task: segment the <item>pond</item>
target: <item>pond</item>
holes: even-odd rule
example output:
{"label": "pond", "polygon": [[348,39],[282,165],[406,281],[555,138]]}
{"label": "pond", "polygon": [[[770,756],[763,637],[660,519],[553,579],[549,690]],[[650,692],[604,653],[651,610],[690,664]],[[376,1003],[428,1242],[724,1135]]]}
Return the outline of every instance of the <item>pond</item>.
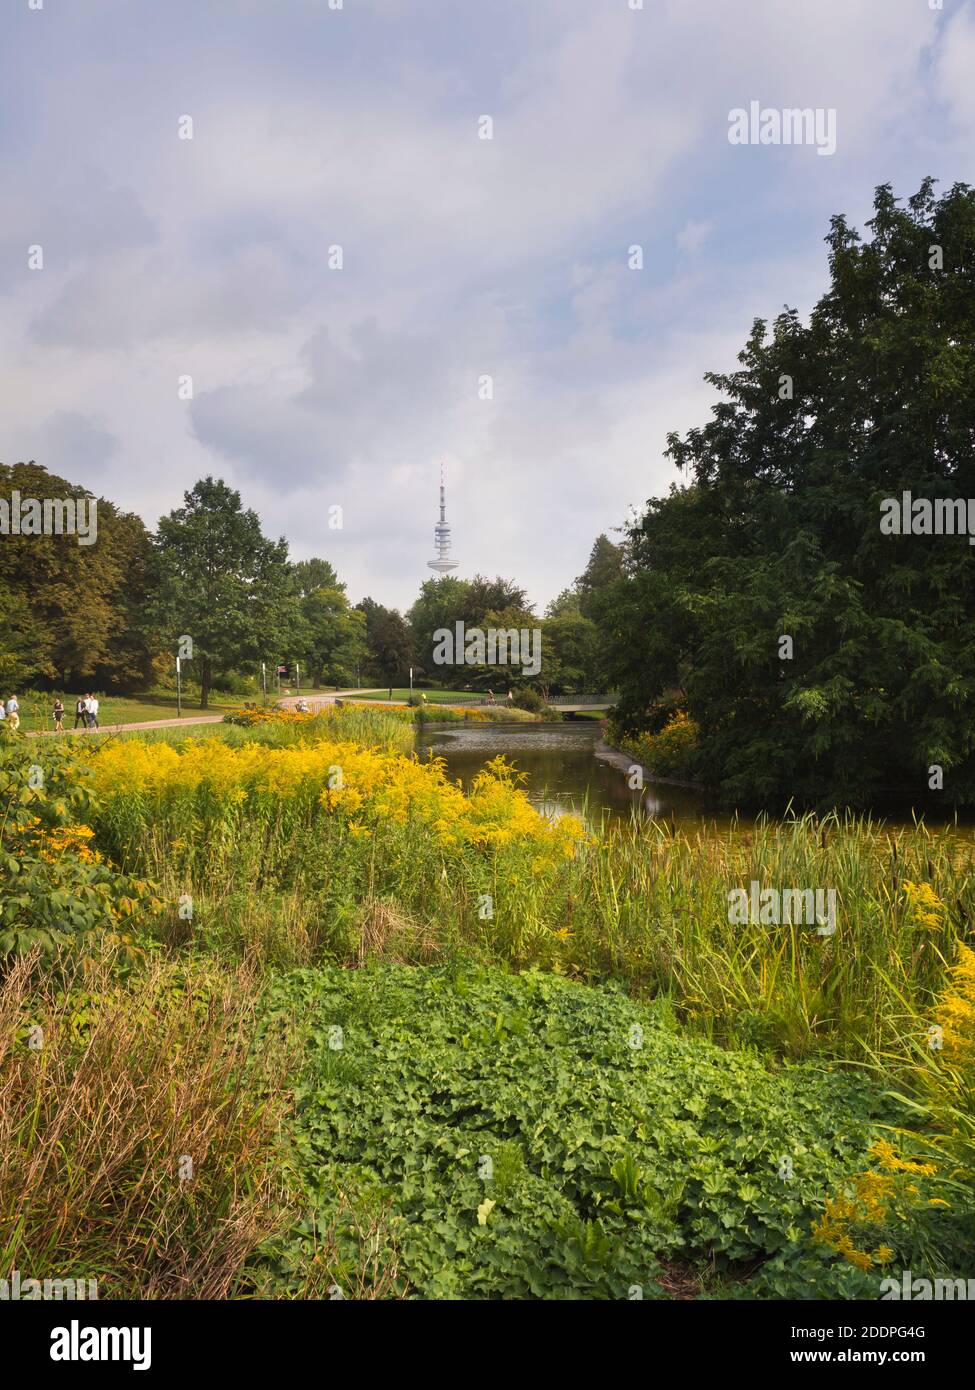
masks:
{"label": "pond", "polygon": [[[526,775],[525,789],[534,805],[546,815],[579,814],[592,824],[629,819],[633,812],[693,829],[705,823],[723,831],[732,821],[727,809],[697,789],[646,780],[642,792],[628,788],[627,770],[631,761],[603,744],[603,725],[594,719],[553,723],[472,724],[427,725],[419,730],[415,746],[420,756],[443,757],[449,776],[460,779],[466,789],[485,762],[502,754]],[[875,808],[874,817],[893,827],[912,825],[911,807],[899,804]],[[917,811],[932,829],[952,823],[955,817],[935,804]],[[958,833],[966,839],[975,837],[975,818],[967,813],[959,818]],[[754,820],[753,813],[741,813],[741,820]]]}
{"label": "pond", "polygon": [[436,756],[445,759],[449,776],[460,779],[466,789],[484,763],[502,754],[527,776],[525,788],[534,805],[547,816],[575,812],[596,825],[603,819],[629,819],[634,810],[648,816],[675,821],[727,820],[727,814],[710,807],[704,794],[692,789],[646,782],[642,792],[629,789],[626,769],[631,760],[616,758],[622,765],[614,766],[612,750],[604,748],[601,723],[592,719],[554,723],[471,724],[427,725],[418,732],[416,747],[421,757]]}

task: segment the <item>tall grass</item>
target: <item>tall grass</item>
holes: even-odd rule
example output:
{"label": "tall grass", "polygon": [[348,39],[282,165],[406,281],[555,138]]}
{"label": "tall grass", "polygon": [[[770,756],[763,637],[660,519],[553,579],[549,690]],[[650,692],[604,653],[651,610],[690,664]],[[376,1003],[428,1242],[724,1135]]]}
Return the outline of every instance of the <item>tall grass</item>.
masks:
{"label": "tall grass", "polygon": [[403,712],[370,709],[365,707],[347,704],[340,707],[331,706],[314,715],[292,720],[271,720],[248,727],[225,723],[189,726],[185,730],[175,727],[154,730],[107,732],[86,742],[80,752],[86,759],[97,755],[98,748],[114,741],[127,742],[160,743],[179,748],[191,741],[207,741],[215,739],[232,747],[241,747],[251,742],[270,747],[283,747],[330,738],[359,743],[365,747],[380,747],[408,753],[412,750],[415,734],[411,716],[403,717]]}
{"label": "tall grass", "polygon": [[23,958],[7,973],[0,987],[0,1275],[97,1279],[100,1298],[225,1297],[236,1287],[246,1261],[281,1224],[284,1197],[274,1141],[285,1111],[283,1058],[250,1052],[254,989],[246,973],[224,974],[208,963],[181,968],[157,963],[134,987],[121,983],[105,960],[64,986],[53,976],[34,977],[31,960]]}
{"label": "tall grass", "polygon": [[[618,826],[568,845],[544,844],[524,829],[533,814],[514,789],[493,818],[486,843],[468,843],[450,834],[456,803],[422,814],[415,808],[396,816],[364,811],[353,821],[324,805],[314,780],[284,796],[262,791],[254,780],[238,789],[168,781],[164,790],[119,794],[96,825],[102,842],[128,868],[157,877],[173,897],[192,893],[196,909],[192,925],[170,919],[170,939],[202,939],[285,964],[358,960],[369,905],[378,902],[418,929],[395,933],[397,952],[462,952],[521,969],[534,964],[587,980],[618,978],[634,993],[666,996],[683,1021],[719,1043],[765,1046],[792,1058],[824,1053],[858,1062],[882,1052],[907,1056],[917,1025],[940,988],[975,913],[971,873],[975,847],[945,829],[934,832],[920,824],[893,832],[867,818],[804,818],[688,833],[654,822]],[[813,925],[738,925],[729,918],[729,892],[756,880],[762,888],[835,890],[837,902],[836,934],[820,936]],[[915,910],[904,884],[927,884],[942,906],[933,924]]]}

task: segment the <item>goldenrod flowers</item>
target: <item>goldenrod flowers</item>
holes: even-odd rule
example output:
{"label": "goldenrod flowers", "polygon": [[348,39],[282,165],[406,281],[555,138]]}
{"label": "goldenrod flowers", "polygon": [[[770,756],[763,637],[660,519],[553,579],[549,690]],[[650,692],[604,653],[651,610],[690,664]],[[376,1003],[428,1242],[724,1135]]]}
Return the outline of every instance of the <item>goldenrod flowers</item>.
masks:
{"label": "goldenrod flowers", "polygon": [[224,819],[238,808],[250,816],[274,818],[282,807],[299,808],[306,817],[343,825],[354,837],[366,837],[378,824],[421,822],[444,851],[462,847],[499,848],[514,843],[532,843],[546,863],[572,857],[585,832],[580,820],[568,815],[553,822],[538,814],[517,782],[515,771],[501,757],[490,763],[476,776],[468,794],[447,778],[442,760],[422,761],[383,749],[325,739],[278,748],[251,742],[235,748],[216,739],[190,740],[177,749],[166,743],[128,742],[105,746],[92,761],[91,786],[109,800],[130,796],[146,819],[157,822],[191,803],[193,814],[202,821]]}

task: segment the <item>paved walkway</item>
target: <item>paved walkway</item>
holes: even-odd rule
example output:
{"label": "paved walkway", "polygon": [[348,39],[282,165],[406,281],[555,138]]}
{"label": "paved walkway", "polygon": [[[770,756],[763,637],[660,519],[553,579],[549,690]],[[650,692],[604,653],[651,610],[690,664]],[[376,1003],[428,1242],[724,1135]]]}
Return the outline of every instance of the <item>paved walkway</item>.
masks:
{"label": "paved walkway", "polygon": [[[188,727],[223,722],[223,714],[206,714],[202,713],[182,716],[184,717],[124,724],[102,724],[97,732],[110,733],[177,727]],[[319,709],[338,700],[343,700],[359,695],[372,693],[369,688],[347,691],[342,691],[300,696],[286,696],[274,701],[269,700],[269,706],[274,703],[291,709],[303,698],[312,709]],[[58,737],[54,730],[24,731],[30,737]],[[65,728],[63,733],[83,736],[89,732],[86,728]],[[368,701],[369,704],[388,705],[389,701]]]}
{"label": "paved walkway", "polygon": [[[126,724],[103,724],[94,732],[105,733],[127,731],[147,730],[170,727],[180,727],[215,723],[223,721],[223,714],[202,714],[198,715]],[[25,731],[28,737],[55,737],[60,736],[53,730]],[[91,732],[84,728],[67,728],[62,731],[66,734],[83,736]]]}

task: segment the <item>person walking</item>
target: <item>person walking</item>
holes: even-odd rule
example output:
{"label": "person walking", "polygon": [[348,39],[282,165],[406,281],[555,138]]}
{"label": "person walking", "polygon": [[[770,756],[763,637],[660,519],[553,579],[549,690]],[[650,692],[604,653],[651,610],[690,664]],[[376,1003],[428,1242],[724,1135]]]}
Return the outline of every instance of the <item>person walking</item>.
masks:
{"label": "person walking", "polygon": [[57,733],[63,732],[63,726],[64,706],[60,697],[56,697],[53,708],[54,731]]}
{"label": "person walking", "polygon": [[16,731],[19,727],[19,704],[15,695],[11,695],[7,700],[5,712],[6,712],[7,727],[12,730]]}
{"label": "person walking", "polygon": [[99,703],[98,699],[93,695],[89,695],[86,700],[86,707],[88,715],[88,727],[96,729],[100,728],[98,719]]}
{"label": "person walking", "polygon": [[74,726],[75,731],[81,723],[83,728],[88,726],[87,710],[86,701],[87,697],[80,697],[76,703],[76,714]]}
{"label": "person walking", "polygon": [[513,693],[511,689],[507,690],[506,703],[509,708],[513,706]]}

